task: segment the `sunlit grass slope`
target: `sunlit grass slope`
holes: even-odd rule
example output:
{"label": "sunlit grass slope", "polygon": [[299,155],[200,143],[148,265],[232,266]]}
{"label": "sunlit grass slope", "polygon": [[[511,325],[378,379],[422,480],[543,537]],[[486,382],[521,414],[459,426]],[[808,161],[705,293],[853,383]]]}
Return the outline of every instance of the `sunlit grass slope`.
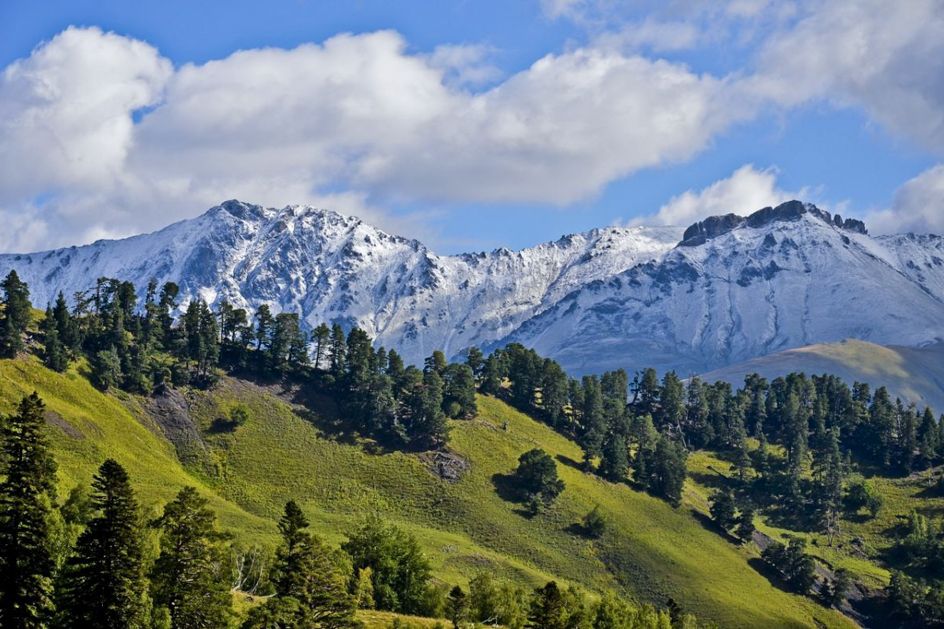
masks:
{"label": "sunlit grass slope", "polygon": [[[320,533],[337,542],[370,510],[382,514],[417,534],[434,562],[437,576],[450,583],[463,583],[482,570],[534,584],[553,577],[595,591],[614,587],[661,605],[672,595],[688,611],[726,627],[847,626],[845,619],[801,597],[780,591],[747,563],[757,553],[731,545],[694,518],[689,500],[678,509],[626,486],[609,483],[575,469],[582,453],[575,444],[494,398],[480,397],[478,419],[452,422],[451,450],[471,463],[470,471],[454,484],[434,476],[416,456],[402,453],[367,454],[360,444],[339,443],[320,434],[309,421],[300,418],[289,404],[272,393],[245,383],[228,380],[195,405],[206,428],[236,402],[249,406],[251,419],[232,433],[208,436],[218,466],[206,479],[221,495],[257,515],[273,519],[289,497],[300,501]],[[503,500],[496,491],[494,477],[512,471],[521,452],[539,446],[555,457],[567,488],[551,510],[530,520],[521,514],[521,506]],[[592,543],[574,532],[574,525],[596,505],[608,518],[609,528],[602,539]]]}
{"label": "sunlit grass slope", "polygon": [[63,495],[78,483],[88,484],[99,465],[107,458],[113,458],[127,468],[144,507],[147,511],[157,511],[184,486],[192,484],[210,499],[224,526],[253,535],[257,534],[274,535],[276,529],[272,523],[250,513],[216,495],[211,489],[187,472],[178,461],[170,444],[139,422],[116,397],[101,393],[73,369],[63,375],[44,368],[35,358],[12,360],[0,360],[0,413],[12,412],[22,397],[36,390],[45,402],[50,426],[49,434],[59,467],[60,488]]}

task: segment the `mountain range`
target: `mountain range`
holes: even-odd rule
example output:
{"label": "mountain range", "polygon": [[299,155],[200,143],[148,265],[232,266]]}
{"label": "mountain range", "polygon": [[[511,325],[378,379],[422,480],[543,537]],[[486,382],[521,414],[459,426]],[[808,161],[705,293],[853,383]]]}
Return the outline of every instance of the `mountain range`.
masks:
{"label": "mountain range", "polygon": [[518,341],[558,360],[574,374],[621,367],[631,370],[649,366],[691,375],[794,348],[852,338],[879,344],[918,347],[944,340],[944,238],[933,235],[870,236],[861,222],[832,215],[810,204],[792,201],[742,217],[731,214],[712,217],[688,227],[604,227],[518,251],[505,250],[440,256],[419,241],[388,234],[354,217],[305,206],[270,208],[229,200],[200,215],[149,234],[36,253],[0,255],[0,274],[14,268],[30,286],[32,303],[41,308],[61,291],[67,296],[90,288],[99,276],[130,280],[143,292],[149,280],[178,282],[183,302],[200,297],[213,304],[223,299],[250,310],[265,302],[277,311],[297,311],[308,328],[323,321],[363,327],[380,344],[398,350],[408,362],[418,363],[437,348],[454,357],[473,344],[486,349]]}

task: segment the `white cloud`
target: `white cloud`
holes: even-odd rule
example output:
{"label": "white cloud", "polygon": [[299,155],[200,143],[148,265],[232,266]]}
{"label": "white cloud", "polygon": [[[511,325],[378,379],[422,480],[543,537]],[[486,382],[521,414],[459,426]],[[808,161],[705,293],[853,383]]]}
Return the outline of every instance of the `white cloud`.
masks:
{"label": "white cloud", "polygon": [[757,94],[787,107],[822,98],[844,106],[860,106],[875,120],[890,129],[938,153],[944,152],[944,0],[910,0],[906,3],[889,3],[882,0],[859,0],[855,2],[813,2],[794,24],[770,37],[759,58],[757,74],[749,82]]}
{"label": "white cloud", "polygon": [[502,77],[501,69],[489,62],[489,57],[496,52],[492,47],[482,44],[468,44],[466,45],[443,45],[437,46],[429,57],[429,62],[432,67],[444,70],[447,81],[459,86],[466,86],[475,87],[491,83]]}
{"label": "white cloud", "polygon": [[872,232],[881,234],[907,232],[944,234],[944,164],[938,164],[908,181],[897,190],[891,208],[871,212],[866,217],[867,225]]}
{"label": "white cloud", "polygon": [[[527,69],[484,91],[467,91],[468,82],[483,79],[488,50],[471,47],[442,48],[430,55],[410,55],[400,34],[388,31],[359,35],[345,34],[290,50],[269,48],[239,51],[223,59],[175,69],[148,44],[94,29],[70,29],[36,49],[31,56],[8,67],[0,80],[4,119],[0,132],[0,208],[48,228],[0,237],[0,248],[17,250],[83,241],[103,233],[124,234],[157,227],[233,196],[272,205],[356,199],[363,214],[370,198],[409,202],[525,202],[564,205],[595,194],[610,181],[641,168],[689,158],[749,110],[729,101],[729,85],[722,79],[694,74],[684,66],[609,50],[582,48],[542,58]],[[145,106],[150,110],[135,124],[132,114]]]}
{"label": "white cloud", "polygon": [[806,199],[809,193],[806,188],[797,192],[786,192],[777,186],[777,171],[772,168],[758,170],[750,163],[737,169],[730,177],[719,180],[700,190],[689,190],[672,198],[653,215],[633,219],[630,224],[686,226],[710,216],[732,213],[744,216],[764,207],[773,206],[790,199]]}

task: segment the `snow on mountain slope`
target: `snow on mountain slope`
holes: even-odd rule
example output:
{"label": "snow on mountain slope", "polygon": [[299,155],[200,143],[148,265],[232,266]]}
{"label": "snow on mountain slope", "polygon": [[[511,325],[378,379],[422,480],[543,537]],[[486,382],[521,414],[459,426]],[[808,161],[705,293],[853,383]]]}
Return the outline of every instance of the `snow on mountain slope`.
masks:
{"label": "snow on mountain slope", "polygon": [[[933,241],[908,238],[871,239],[860,223],[838,221],[813,206],[792,202],[773,208],[766,208],[745,219],[731,215],[709,219],[686,230],[685,241],[656,263],[646,263],[609,278],[593,282],[528,321],[501,342],[516,340],[556,359],[575,372],[648,366],[692,374],[789,348],[853,338],[884,344],[917,345],[944,338],[944,301],[934,292],[944,280],[944,269],[934,264]],[[922,260],[923,282],[917,281],[904,260]]]}
{"label": "snow on mountain slope", "polygon": [[618,367],[676,369],[687,375],[793,347],[854,337],[883,344],[916,345],[944,338],[944,242],[936,236],[869,237],[861,223],[833,217],[815,207],[792,202],[759,211],[746,218],[730,215],[710,218],[688,228],[601,228],[523,250],[439,256],[417,241],[387,234],[353,217],[302,206],[273,209],[229,200],[200,216],[143,236],[32,254],[0,255],[0,274],[14,267],[30,286],[33,303],[41,308],[61,290],[68,296],[91,287],[100,276],[131,280],[143,292],[149,280],[178,282],[183,303],[198,296],[215,305],[223,299],[252,310],[264,302],[274,309],[299,312],[308,327],[324,321],[360,326],[385,346],[395,348],[416,364],[437,348],[453,356],[471,345],[490,347],[517,340],[557,359],[575,373]]}
{"label": "snow on mountain slope", "polygon": [[386,234],[352,217],[308,207],[292,206],[277,211],[231,200],[196,218],[179,222],[155,233],[119,240],[32,254],[0,255],[0,274],[14,268],[30,286],[32,302],[41,308],[61,291],[68,296],[91,287],[99,276],[130,280],[143,291],[150,279],[178,282],[183,302],[198,296],[214,304],[225,298],[237,306],[253,309],[265,302],[275,309],[299,312],[310,327],[329,320],[362,327],[382,344],[401,350],[406,361],[419,362],[436,348],[451,353],[500,338],[580,286],[663,256],[678,241],[682,230],[674,228],[597,229],[517,252],[505,250],[456,256],[438,256],[416,241]]}

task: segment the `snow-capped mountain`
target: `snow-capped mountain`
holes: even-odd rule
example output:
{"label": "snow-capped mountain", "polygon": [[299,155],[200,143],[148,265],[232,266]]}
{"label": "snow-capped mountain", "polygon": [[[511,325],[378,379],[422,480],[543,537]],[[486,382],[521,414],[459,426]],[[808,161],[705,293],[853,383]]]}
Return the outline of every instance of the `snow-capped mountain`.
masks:
{"label": "snow-capped mountain", "polygon": [[841,220],[810,205],[792,202],[745,217],[714,217],[687,228],[601,228],[523,250],[439,256],[419,242],[383,233],[358,219],[299,205],[276,210],[230,200],[194,219],[183,221],[151,234],[40,253],[0,256],[0,274],[14,267],[30,287],[34,304],[43,306],[61,290],[68,296],[91,287],[101,275],[133,281],[142,291],[150,279],[178,282],[184,301],[197,296],[215,304],[224,299],[250,310],[265,302],[276,310],[297,311],[309,327],[325,321],[359,325],[385,346],[397,348],[410,362],[419,362],[436,348],[452,356],[471,345],[490,347],[516,340],[554,357],[576,372],[651,366],[697,372],[791,347],[852,337],[880,343],[915,345],[944,338],[944,240],[935,236],[869,237],[860,222]]}
{"label": "snow-capped mountain", "polygon": [[265,302],[277,311],[298,311],[309,327],[325,321],[360,325],[381,344],[399,349],[408,361],[419,362],[436,348],[454,354],[471,345],[482,345],[512,333],[522,322],[549,307],[576,288],[662,256],[677,243],[683,230],[674,228],[605,228],[563,237],[557,241],[516,252],[501,248],[493,252],[445,256],[436,255],[421,243],[382,232],[356,218],[310,207],[292,206],[276,210],[230,200],[194,219],[182,221],[152,234],[33,254],[0,255],[0,273],[14,268],[30,286],[32,303],[42,307],[61,291],[67,296],[90,287],[102,276],[126,279],[143,289],[151,278],[179,283],[183,302],[197,296],[215,304],[224,298],[239,307],[255,308]]}
{"label": "snow-capped mountain", "polygon": [[691,374],[794,347],[853,338],[884,344],[918,345],[944,338],[944,258],[941,254],[942,239],[936,236],[871,238],[859,221],[844,221],[812,206],[793,201],[757,212],[746,218],[731,215],[710,218],[687,229],[680,244],[656,262],[645,263],[577,290],[522,325],[504,340],[516,340],[554,357],[577,371],[642,364]]}

